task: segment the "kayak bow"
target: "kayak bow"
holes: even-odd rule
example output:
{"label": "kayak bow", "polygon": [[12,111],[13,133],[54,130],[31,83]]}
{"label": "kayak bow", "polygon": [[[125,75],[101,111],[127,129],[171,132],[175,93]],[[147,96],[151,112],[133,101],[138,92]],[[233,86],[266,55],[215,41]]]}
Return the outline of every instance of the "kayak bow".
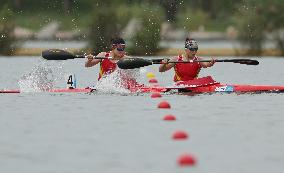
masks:
{"label": "kayak bow", "polygon": [[[76,88],[72,89],[67,88],[65,89],[54,89],[46,91],[46,92],[55,93],[89,93],[93,91],[94,91],[94,89],[88,88]],[[0,90],[0,93],[21,93],[21,91],[19,90]]]}

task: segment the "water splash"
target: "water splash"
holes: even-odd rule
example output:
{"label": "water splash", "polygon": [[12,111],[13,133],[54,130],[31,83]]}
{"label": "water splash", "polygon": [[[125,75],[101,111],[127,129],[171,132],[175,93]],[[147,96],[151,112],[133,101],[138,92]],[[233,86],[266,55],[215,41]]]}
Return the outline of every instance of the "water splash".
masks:
{"label": "water splash", "polygon": [[101,93],[114,94],[128,94],[132,92],[127,88],[129,87],[129,83],[136,81],[140,78],[140,73],[142,72],[138,69],[129,69],[125,70],[119,69],[101,78],[98,82],[96,86],[96,90]]}
{"label": "water splash", "polygon": [[24,92],[38,92],[47,91],[56,87],[56,84],[64,78],[63,65],[63,63],[54,62],[50,62],[43,60],[39,60],[36,64],[32,69],[31,72],[29,72],[21,77],[18,82],[21,91]]}

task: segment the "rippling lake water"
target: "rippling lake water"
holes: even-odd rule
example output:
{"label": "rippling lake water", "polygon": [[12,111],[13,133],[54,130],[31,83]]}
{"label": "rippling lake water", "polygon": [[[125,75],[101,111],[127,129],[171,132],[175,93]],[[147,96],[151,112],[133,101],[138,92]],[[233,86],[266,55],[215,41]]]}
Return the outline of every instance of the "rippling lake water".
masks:
{"label": "rippling lake water", "polygon": [[[203,94],[192,96],[184,94],[169,93],[163,94],[162,98],[152,99],[149,94],[94,93],[90,94],[70,93],[62,94],[56,93],[29,92],[18,94],[0,94],[0,172],[13,173],[36,173],[40,172],[55,173],[87,173],[91,172],[108,173],[163,173],[186,172],[211,173],[276,173],[284,171],[284,121],[283,112],[284,94],[267,93],[259,94]],[[89,68],[84,68],[84,59],[78,59],[61,62],[45,62],[36,57],[0,57],[0,89],[19,89],[18,82],[26,75],[31,74],[35,68],[44,66],[56,72],[53,77],[57,78],[56,87],[65,87],[65,77],[69,74],[76,74],[78,87],[95,85],[99,67]],[[260,63],[258,66],[251,66],[227,63],[218,63],[210,69],[203,69],[200,76],[210,75],[222,83],[284,85],[283,58],[268,57],[258,59]],[[141,75],[138,81],[147,84],[146,72],[153,72],[160,85],[172,85],[173,71],[159,74],[157,64],[138,70]],[[182,153],[192,153],[197,159],[197,166],[180,168],[175,161]],[[183,130],[189,133],[189,139],[184,141],[175,141],[170,138],[175,130]],[[157,103],[166,100],[172,105],[171,109],[157,109]],[[177,121],[171,122],[166,122],[161,119],[167,114],[176,115]]]}

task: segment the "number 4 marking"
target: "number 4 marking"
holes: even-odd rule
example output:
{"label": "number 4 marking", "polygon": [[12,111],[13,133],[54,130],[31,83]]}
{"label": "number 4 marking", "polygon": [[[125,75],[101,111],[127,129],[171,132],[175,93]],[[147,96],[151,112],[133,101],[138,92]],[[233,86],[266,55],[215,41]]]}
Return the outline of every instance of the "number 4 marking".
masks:
{"label": "number 4 marking", "polygon": [[73,83],[73,79],[71,74],[68,78],[67,84],[70,84],[72,87]]}

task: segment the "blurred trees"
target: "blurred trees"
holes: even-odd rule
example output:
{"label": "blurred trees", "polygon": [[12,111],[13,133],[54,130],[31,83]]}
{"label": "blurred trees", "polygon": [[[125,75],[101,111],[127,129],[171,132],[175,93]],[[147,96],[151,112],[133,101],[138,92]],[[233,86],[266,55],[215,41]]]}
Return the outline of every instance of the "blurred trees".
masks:
{"label": "blurred trees", "polygon": [[13,12],[9,9],[7,5],[5,5],[1,8],[0,9],[0,54],[7,55],[8,55],[12,54],[15,49],[16,44],[16,41],[13,34],[14,28],[15,26],[13,20]]}
{"label": "blurred trees", "polygon": [[174,22],[176,21],[176,17],[178,5],[178,0],[160,0],[160,3],[163,8],[164,8],[166,16],[166,20],[173,23]]}
{"label": "blurred trees", "polygon": [[241,5],[241,4],[243,0],[196,0],[194,1],[189,1],[189,6],[193,8],[190,9],[194,9],[201,10],[208,14],[208,16],[212,19],[224,19],[224,18],[232,16],[232,11],[234,11],[237,6]]}
{"label": "blurred trees", "polygon": [[[58,12],[62,12],[66,14],[67,14],[75,8],[80,3],[74,0],[47,0],[49,1],[37,0],[0,0],[14,8],[15,12],[19,12],[23,10],[29,10],[38,11],[50,9],[55,10]],[[90,1],[88,0],[88,2],[92,2]]]}
{"label": "blurred trees", "polygon": [[138,20],[140,24],[138,31],[134,34],[135,35],[129,39],[131,43],[128,50],[130,54],[143,55],[153,55],[159,50],[160,32],[161,23],[163,19],[163,17],[162,10],[156,6],[151,6],[147,5],[139,8],[136,7],[136,9],[132,11],[132,16]]}
{"label": "blurred trees", "polygon": [[250,49],[247,53],[249,54],[253,54],[257,55],[261,54],[265,40],[268,38],[272,40],[272,41],[281,52],[281,55],[284,55],[284,16],[283,12],[284,8],[284,3],[280,0],[271,0],[267,1],[265,0],[261,0],[262,2],[261,4],[259,0],[251,1],[242,7],[237,15],[238,16],[236,21],[239,31],[239,38],[242,43],[248,45]]}
{"label": "blurred trees", "polygon": [[158,49],[158,44],[160,40],[160,33],[161,19],[163,19],[160,8],[143,5],[131,5],[133,6],[125,5],[117,6],[115,3],[111,6],[107,5],[107,1],[101,2],[100,0],[94,7],[93,14],[94,14],[91,20],[91,28],[89,36],[89,44],[96,54],[102,51],[110,51],[110,42],[111,38],[116,37],[121,35],[123,30],[131,19],[137,20],[139,26],[134,26],[139,30],[133,30],[133,34],[131,38],[127,40],[127,51],[130,53],[134,53],[137,55],[151,55],[155,53]]}
{"label": "blurred trees", "polygon": [[200,26],[205,26],[206,28],[210,20],[208,14],[203,11],[199,9],[200,10],[193,10],[186,8],[182,8],[177,16],[177,20],[176,25],[181,28],[186,29],[184,30],[189,31],[198,30]]}
{"label": "blurred trees", "polygon": [[[104,39],[90,35],[95,48],[96,47],[103,49],[107,46],[100,39],[109,42],[108,37],[113,34],[118,35],[135,14],[132,10],[142,11],[139,17],[146,29],[142,29],[138,35],[133,36],[132,40],[134,44],[139,43],[147,42],[143,40],[153,38],[157,41],[156,37],[159,30],[154,29],[163,22],[168,21],[174,26],[182,28],[190,32],[199,28],[204,28],[208,30],[226,31],[227,26],[233,26],[239,30],[239,39],[243,44],[248,46],[255,54],[259,54],[263,48],[264,42],[268,39],[273,40],[277,47],[284,55],[283,20],[283,16],[284,4],[283,0],[186,0],[114,0],[50,0],[46,1],[40,0],[1,0],[1,4],[7,4],[13,8],[17,18],[26,17],[25,20],[32,18],[33,22],[24,22],[20,19],[15,21],[25,26],[36,25],[37,21],[41,21],[45,20],[48,22],[54,18],[58,19],[63,16],[66,17],[62,21],[62,25],[67,26],[63,28],[69,28],[76,25],[83,30],[87,30],[89,26],[89,17],[92,21],[90,33],[105,34]],[[163,13],[157,13],[154,19],[151,14],[156,9],[163,11]],[[150,19],[155,25],[148,25],[147,19]],[[141,6],[138,9],[134,6]],[[152,35],[149,38],[145,35]],[[102,43],[102,48],[98,43]],[[94,43],[95,40],[99,42]]]}
{"label": "blurred trees", "polygon": [[19,10],[20,9],[21,9],[22,4],[22,0],[14,0],[14,4],[15,8]]}
{"label": "blurred trees", "polygon": [[117,25],[118,20],[116,12],[113,7],[100,6],[100,8],[95,8],[94,14],[91,20],[92,20],[90,27],[89,36],[89,44],[92,49],[94,52],[94,54],[97,54],[102,51],[108,51],[110,48],[111,42],[110,42],[112,37],[113,38],[119,36],[119,30],[118,23]]}

